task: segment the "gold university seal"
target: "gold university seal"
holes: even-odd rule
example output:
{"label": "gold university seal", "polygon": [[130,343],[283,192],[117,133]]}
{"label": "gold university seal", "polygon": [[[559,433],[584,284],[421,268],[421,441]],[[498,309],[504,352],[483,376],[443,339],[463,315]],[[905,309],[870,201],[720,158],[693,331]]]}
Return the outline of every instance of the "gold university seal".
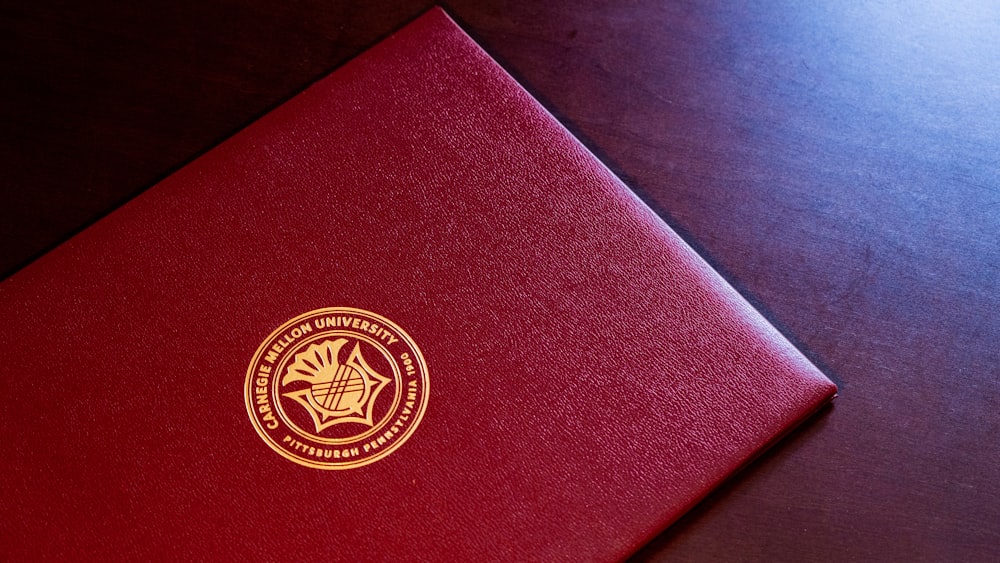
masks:
{"label": "gold university seal", "polygon": [[323,469],[346,469],[369,464],[395,451],[412,435],[426,409],[429,390],[428,372],[424,358],[412,338],[393,322],[377,314],[354,308],[335,307],[315,310],[289,320],[269,335],[259,347],[248,368],[245,386],[246,407],[254,427],[267,444],[284,457],[302,465]]}

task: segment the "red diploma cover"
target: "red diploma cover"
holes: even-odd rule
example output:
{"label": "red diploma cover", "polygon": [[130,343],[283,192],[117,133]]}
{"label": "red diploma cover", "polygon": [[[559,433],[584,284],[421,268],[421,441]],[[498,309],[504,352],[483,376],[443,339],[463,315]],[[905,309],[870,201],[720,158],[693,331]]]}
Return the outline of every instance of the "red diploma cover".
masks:
{"label": "red diploma cover", "polygon": [[637,550],[733,473],[831,399],[837,389],[601,163],[439,10],[430,12],[0,284],[2,395],[0,559],[226,559],[611,560]]}

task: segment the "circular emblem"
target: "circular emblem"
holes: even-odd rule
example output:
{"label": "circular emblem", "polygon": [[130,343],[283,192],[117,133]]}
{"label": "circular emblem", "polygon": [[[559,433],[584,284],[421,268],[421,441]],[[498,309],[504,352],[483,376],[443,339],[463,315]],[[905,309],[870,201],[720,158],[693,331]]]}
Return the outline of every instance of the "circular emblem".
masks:
{"label": "circular emblem", "polygon": [[289,320],[270,334],[259,347],[248,368],[245,386],[245,400],[250,419],[258,433],[270,447],[286,458],[305,466],[323,469],[347,469],[372,463],[395,451],[411,436],[425,412],[429,391],[428,372],[424,358],[412,338],[393,322],[377,314],[355,308],[335,307],[314,310]]}

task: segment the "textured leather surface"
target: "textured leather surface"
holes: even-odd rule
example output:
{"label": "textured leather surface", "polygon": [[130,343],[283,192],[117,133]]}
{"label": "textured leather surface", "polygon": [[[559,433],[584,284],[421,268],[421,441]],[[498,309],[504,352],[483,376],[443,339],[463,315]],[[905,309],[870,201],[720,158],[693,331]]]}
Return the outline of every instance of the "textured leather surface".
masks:
{"label": "textured leather surface", "polygon": [[[4,554],[8,557],[147,557],[167,553],[226,558],[268,554],[283,558],[467,558],[616,559],[634,551],[767,445],[829,400],[835,387],[441,12],[429,13],[0,285],[3,396],[1,453],[9,470],[2,484]],[[375,310],[405,327],[424,351],[434,389],[424,421],[404,447],[375,464],[349,471],[327,472],[296,466],[272,452],[255,434],[242,404],[245,367],[260,341],[275,327],[295,315],[328,305]]]}

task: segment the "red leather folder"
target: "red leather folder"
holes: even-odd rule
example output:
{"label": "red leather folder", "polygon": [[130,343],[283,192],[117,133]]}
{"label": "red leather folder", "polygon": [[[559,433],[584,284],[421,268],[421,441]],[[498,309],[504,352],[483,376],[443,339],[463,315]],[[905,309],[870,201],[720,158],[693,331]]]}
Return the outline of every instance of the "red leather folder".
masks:
{"label": "red leather folder", "polygon": [[440,10],[433,10],[0,284],[1,402],[0,559],[64,559],[599,560],[619,559],[639,548],[756,455],[831,399],[836,387]]}

